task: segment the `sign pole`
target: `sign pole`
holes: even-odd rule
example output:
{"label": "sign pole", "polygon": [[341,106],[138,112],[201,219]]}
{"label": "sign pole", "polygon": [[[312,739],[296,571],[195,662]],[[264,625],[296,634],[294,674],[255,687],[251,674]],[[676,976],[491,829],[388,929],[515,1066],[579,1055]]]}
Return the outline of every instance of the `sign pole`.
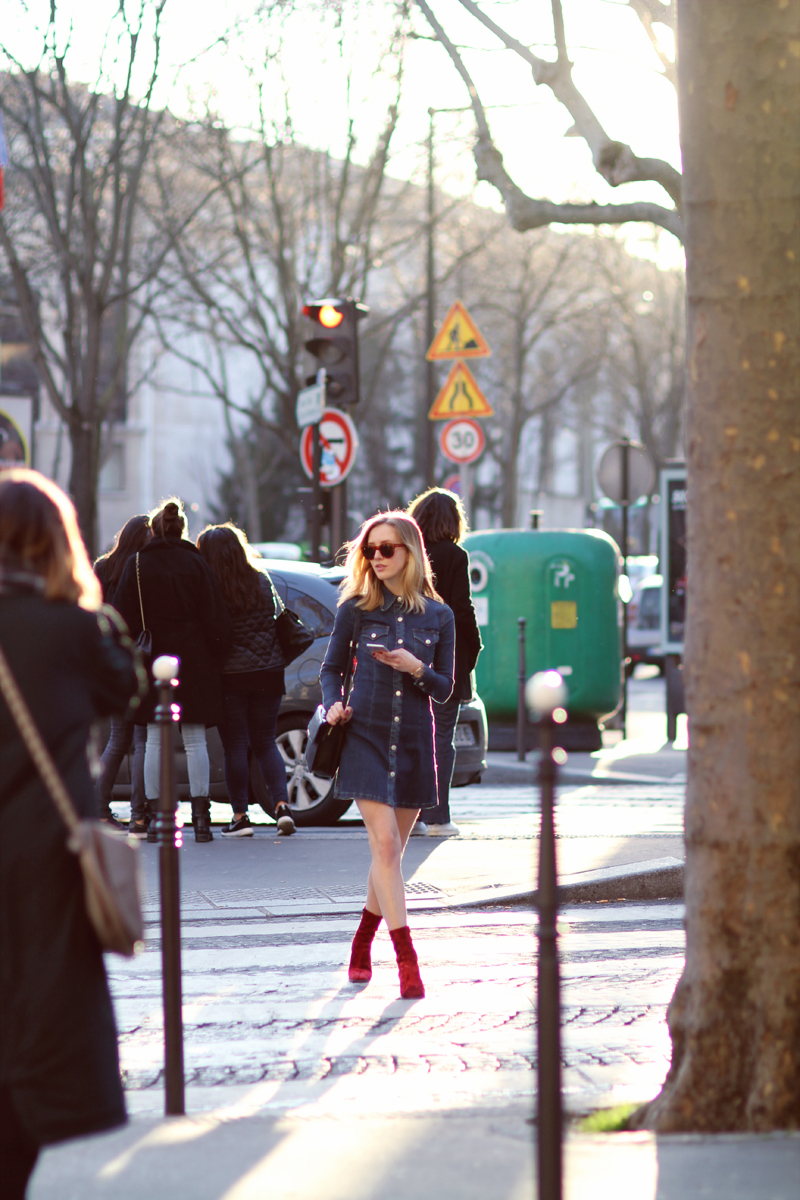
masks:
{"label": "sign pole", "polygon": [[346,504],[346,482],[331,488],[331,536],[330,557],[334,560],[345,539],[343,530],[344,526],[344,512]]}
{"label": "sign pole", "polygon": [[[434,108],[428,108],[429,128],[427,152],[428,163],[427,200],[426,305],[426,339],[429,346],[433,343],[435,332],[435,199],[434,176]],[[435,486],[434,473],[435,469],[436,453],[433,429],[430,422],[425,420],[424,466],[427,486]],[[436,392],[436,376],[435,363],[429,359],[426,363],[426,414],[434,404]]]}
{"label": "sign pole", "polygon": [[321,459],[321,443],[319,422],[315,422],[312,428],[313,463],[312,486],[311,537],[311,561],[318,563],[320,559],[321,521],[321,488],[320,481]]}
{"label": "sign pole", "polygon": [[468,527],[471,523],[471,472],[469,463],[461,462],[459,469],[459,478],[462,504],[466,514]]}

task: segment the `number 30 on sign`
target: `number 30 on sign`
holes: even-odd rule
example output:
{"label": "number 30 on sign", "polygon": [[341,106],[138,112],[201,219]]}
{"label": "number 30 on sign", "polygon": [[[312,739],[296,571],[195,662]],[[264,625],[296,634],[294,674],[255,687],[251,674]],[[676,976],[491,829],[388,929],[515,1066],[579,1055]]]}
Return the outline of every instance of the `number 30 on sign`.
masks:
{"label": "number 30 on sign", "polygon": [[442,429],[440,435],[440,447],[443,454],[450,461],[461,464],[472,463],[480,457],[485,448],[485,436],[483,430],[476,420],[465,418],[448,421]]}

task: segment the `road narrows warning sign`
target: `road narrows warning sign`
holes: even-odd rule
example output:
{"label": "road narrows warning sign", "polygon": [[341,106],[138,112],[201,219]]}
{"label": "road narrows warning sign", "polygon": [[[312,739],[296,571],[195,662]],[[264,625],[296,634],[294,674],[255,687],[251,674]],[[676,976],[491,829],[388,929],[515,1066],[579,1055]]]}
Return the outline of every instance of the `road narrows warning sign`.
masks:
{"label": "road narrows warning sign", "polygon": [[432,361],[455,359],[487,357],[492,354],[489,346],[466,308],[460,300],[456,300],[450,309],[443,323],[435,337],[426,355],[427,360]]}
{"label": "road narrows warning sign", "polygon": [[459,361],[454,364],[428,415],[430,420],[449,420],[459,416],[470,417],[488,417],[493,415],[494,411],[466,365]]}

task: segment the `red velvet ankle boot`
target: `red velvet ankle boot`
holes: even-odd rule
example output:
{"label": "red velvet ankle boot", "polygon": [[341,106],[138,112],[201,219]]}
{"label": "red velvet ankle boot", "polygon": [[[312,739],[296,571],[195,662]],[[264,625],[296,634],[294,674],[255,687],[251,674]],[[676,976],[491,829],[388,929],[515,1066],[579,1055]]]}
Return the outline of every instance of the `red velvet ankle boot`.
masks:
{"label": "red velvet ankle boot", "polygon": [[371,956],[371,944],[382,918],[364,908],[362,912],[361,922],[353,940],[349,970],[349,981],[354,982],[368,982],[372,977]]}
{"label": "red velvet ankle boot", "polygon": [[423,998],[426,993],[420,976],[417,956],[413,946],[409,926],[389,930],[394,945],[399,969],[401,997],[405,999]]}

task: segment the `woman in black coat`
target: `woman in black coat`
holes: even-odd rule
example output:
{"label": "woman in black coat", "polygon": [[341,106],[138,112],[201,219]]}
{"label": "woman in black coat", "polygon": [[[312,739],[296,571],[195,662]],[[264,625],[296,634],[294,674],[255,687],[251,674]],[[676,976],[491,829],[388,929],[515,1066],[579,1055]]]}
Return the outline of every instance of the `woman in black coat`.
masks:
{"label": "woman in black coat", "polygon": [[[101,820],[120,829],[124,828],[112,814],[110,806],[112,791],[120,766],[134,739],[134,752],[131,785],[131,816],[128,832],[135,836],[145,836],[147,825],[147,809],[144,788],[143,770],[146,734],[145,727],[135,725],[131,713],[120,716],[112,716],[109,739],[101,759],[100,770],[96,786]],[[144,547],[152,537],[149,515],[137,515],[129,519],[117,535],[112,549],[97,559],[94,565],[94,571],[101,585],[104,603],[113,605],[115,592],[125,566],[129,558]]]}
{"label": "woman in black coat", "polygon": [[234,633],[231,649],[222,671],[224,718],[218,728],[224,751],[224,775],[233,813],[232,821],[220,832],[227,837],[254,836],[247,812],[249,775],[248,747],[258,761],[271,796],[278,832],[289,837],[296,830],[289,803],[285,763],[276,742],[277,721],[285,689],[284,656],[277,636],[275,593],[268,573],[253,566],[249,558],[246,535],[232,523],[208,527],[198,536],[197,546],[218,581],[227,608],[233,620]]}
{"label": "woman in black coat", "polygon": [[455,762],[454,735],[462,702],[472,700],[474,693],[472,675],[483,645],[471,597],[468,554],[460,544],[467,529],[466,515],[458,496],[444,489],[431,488],[413,501],[408,510],[422,531],[437,591],[454,613],[456,640],[454,688],[448,701],[435,705],[438,803],[434,808],[423,809],[413,832],[437,836],[457,834],[459,828],[450,820],[449,793]]}
{"label": "woman in black coat", "polygon": [[[181,708],[181,735],[186,752],[195,836],[198,842],[211,842],[209,782],[210,772],[205,730],[222,721],[221,669],[229,650],[233,627],[216,580],[196,547],[186,538],[187,521],[179,500],[167,501],[150,519],[154,538],[127,562],[113,600],[135,637],[146,627],[152,634],[152,658],[170,654],[180,659],[179,686],[176,699]],[[135,718],[137,724],[148,724],[144,768],[147,802],[159,799],[159,730],[154,721],[156,690],[152,683],[149,694]]]}
{"label": "woman in black coat", "polygon": [[[35,768],[5,703],[0,699],[0,1190],[5,1200],[22,1200],[40,1146],[111,1128],[127,1120],[119,1074],[115,1024],[100,945],[86,915],[82,876],[77,859],[67,848],[67,832]],[[74,508],[57,486],[35,472],[13,468],[0,476],[0,641],[12,671],[79,814],[95,816],[95,794],[88,767],[87,748],[91,723],[99,716],[124,712],[140,684],[130,643],[98,608],[102,597],[78,531]]]}

